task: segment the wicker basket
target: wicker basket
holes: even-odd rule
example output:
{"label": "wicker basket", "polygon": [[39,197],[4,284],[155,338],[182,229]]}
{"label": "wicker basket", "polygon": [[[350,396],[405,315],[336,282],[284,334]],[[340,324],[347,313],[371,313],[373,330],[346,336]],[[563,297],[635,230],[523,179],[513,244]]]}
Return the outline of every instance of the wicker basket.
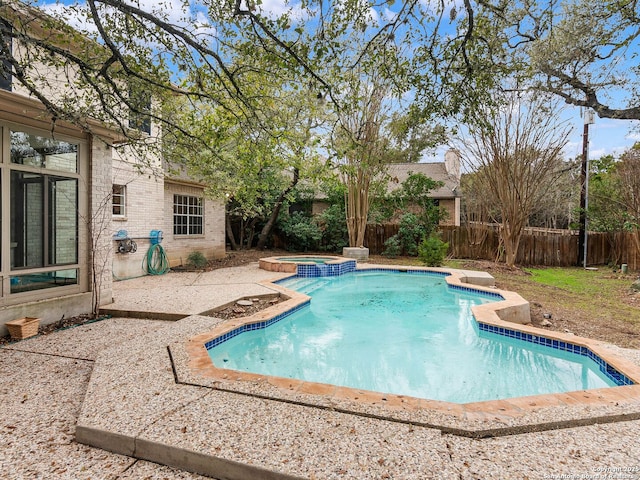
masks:
{"label": "wicker basket", "polygon": [[25,339],[37,335],[40,321],[40,318],[28,317],[23,318],[7,322],[5,324],[10,334],[13,339]]}

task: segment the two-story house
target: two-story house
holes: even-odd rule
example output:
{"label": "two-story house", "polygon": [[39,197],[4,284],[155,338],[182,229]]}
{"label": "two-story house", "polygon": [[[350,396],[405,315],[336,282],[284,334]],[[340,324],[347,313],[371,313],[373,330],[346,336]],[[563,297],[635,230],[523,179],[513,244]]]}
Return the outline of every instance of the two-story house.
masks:
{"label": "two-story house", "polygon": [[[224,203],[205,198],[204,186],[187,178],[169,178],[164,174],[159,148],[141,165],[127,155],[127,148],[119,148],[122,136],[107,125],[89,120],[91,131],[51,117],[41,102],[29,96],[29,92],[11,77],[12,66],[4,60],[0,75],[0,335],[6,334],[5,322],[26,316],[42,318],[44,323],[92,311],[92,292],[99,288],[101,304],[112,302],[112,281],[146,274],[145,257],[154,233],[162,232],[162,246],[171,265],[183,263],[190,252],[198,250],[209,258],[224,256]],[[44,14],[33,7],[10,8],[18,2],[0,4],[1,28],[9,33],[17,14],[36,30]],[[159,142],[162,131],[148,119],[138,118],[130,125],[149,137],[149,142]],[[15,56],[21,55],[19,42],[8,34],[2,37]],[[124,236],[134,241],[137,249],[119,253],[119,240]]]}

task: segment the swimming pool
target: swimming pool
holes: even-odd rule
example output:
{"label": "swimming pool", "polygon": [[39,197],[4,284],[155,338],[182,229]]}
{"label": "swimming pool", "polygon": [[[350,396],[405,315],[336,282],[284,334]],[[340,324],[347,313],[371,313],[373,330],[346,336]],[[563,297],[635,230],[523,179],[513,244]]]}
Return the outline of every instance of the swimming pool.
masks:
{"label": "swimming pool", "polygon": [[312,296],[309,305],[281,318],[266,328],[255,328],[215,343],[208,354],[216,367],[402,395],[461,403],[613,386],[618,384],[592,356],[562,349],[526,338],[510,338],[509,334],[480,327],[471,314],[471,306],[502,300],[499,295],[471,289],[447,286],[444,275],[426,272],[371,271],[364,270],[333,277],[308,278],[292,277],[279,284]]}

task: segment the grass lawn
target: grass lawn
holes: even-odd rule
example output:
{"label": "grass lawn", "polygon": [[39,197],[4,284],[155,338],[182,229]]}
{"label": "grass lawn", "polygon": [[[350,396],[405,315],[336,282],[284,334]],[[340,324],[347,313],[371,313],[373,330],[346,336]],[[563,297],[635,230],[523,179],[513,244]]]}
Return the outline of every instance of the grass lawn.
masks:
{"label": "grass lawn", "polygon": [[623,275],[605,267],[596,270],[586,270],[579,268],[541,268],[520,270],[521,274],[511,273],[507,271],[493,272],[499,287],[515,291],[531,302],[534,323],[541,323],[544,312],[552,315],[550,328],[567,331],[583,336],[604,340],[625,347],[640,348],[640,294],[631,289],[631,285],[637,277],[631,274]]}

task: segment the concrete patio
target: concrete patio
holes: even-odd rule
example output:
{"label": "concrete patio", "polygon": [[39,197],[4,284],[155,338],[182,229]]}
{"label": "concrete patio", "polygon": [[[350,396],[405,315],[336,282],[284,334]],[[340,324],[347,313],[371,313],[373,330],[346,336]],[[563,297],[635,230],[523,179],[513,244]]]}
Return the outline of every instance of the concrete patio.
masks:
{"label": "concrete patio", "polygon": [[[3,380],[0,392],[0,469],[7,478],[141,478],[198,479],[200,475],[146,461],[162,462],[219,478],[437,478],[560,478],[560,474],[586,478],[640,478],[640,446],[638,442],[640,398],[629,398],[624,406],[611,405],[594,413],[611,416],[611,422],[484,439],[467,438],[406,421],[388,421],[365,414],[354,415],[337,409],[317,407],[265,397],[256,392],[240,392],[192,382],[180,346],[190,338],[219,324],[220,320],[198,314],[240,298],[275,292],[258,282],[279,276],[253,265],[204,273],[173,273],[116,283],[111,312],[126,312],[148,319],[118,317],[11,344],[0,349],[0,370]],[[634,364],[640,365],[640,351],[608,347]],[[487,422],[501,424],[509,421],[497,414]],[[569,407],[553,415],[570,415],[576,412]],[[100,445],[103,449],[83,445],[76,440]],[[174,322],[152,319],[157,318],[185,318]],[[542,408],[532,415],[550,415]]]}

